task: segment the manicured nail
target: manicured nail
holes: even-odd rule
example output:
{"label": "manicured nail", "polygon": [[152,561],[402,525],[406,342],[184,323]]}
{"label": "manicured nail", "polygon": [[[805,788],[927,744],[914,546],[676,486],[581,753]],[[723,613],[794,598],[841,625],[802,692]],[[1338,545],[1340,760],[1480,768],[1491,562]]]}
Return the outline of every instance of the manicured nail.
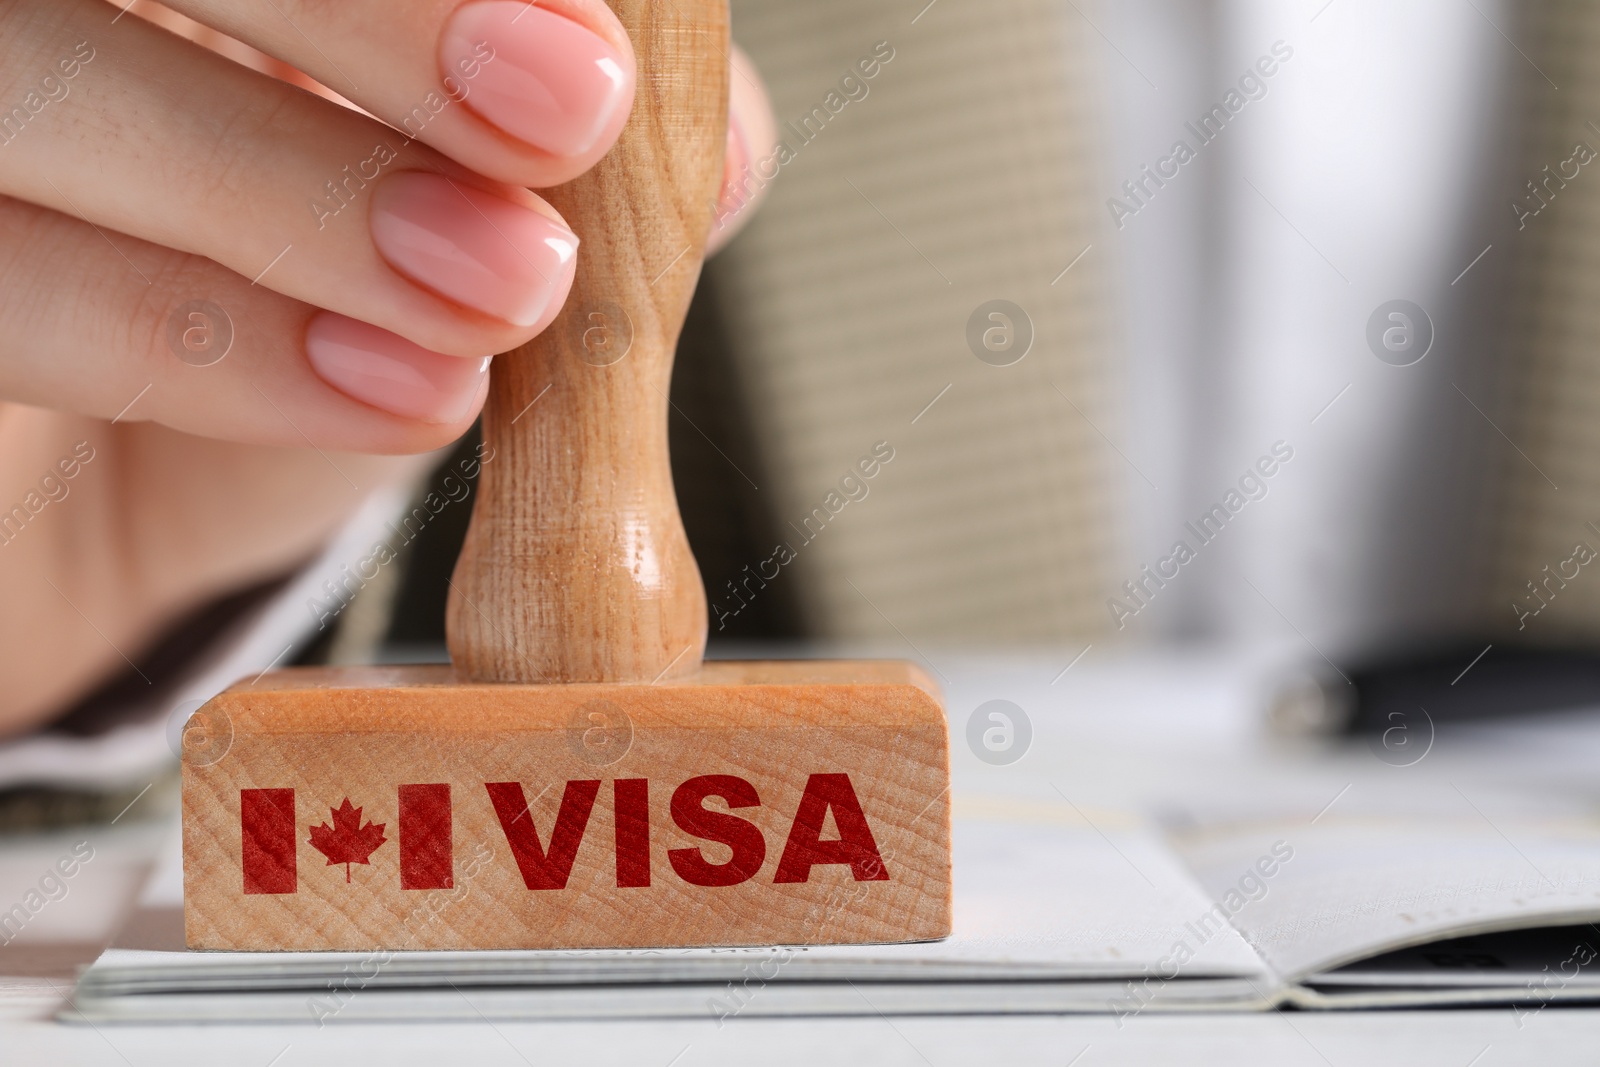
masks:
{"label": "manicured nail", "polygon": [[447,23],[439,49],[443,73],[465,88],[464,105],[506,133],[555,155],[574,156],[587,152],[608,132],[614,133],[631,104],[634,87],[633,65],[605,40],[577,22],[522,0],[478,0],[460,7]]}
{"label": "manicured nail", "polygon": [[375,245],[391,266],[422,285],[456,302],[518,326],[533,326],[571,283],[578,239],[567,227],[543,214],[446,177],[426,172],[398,172],[384,179],[373,192],[369,222]]}
{"label": "manicured nail", "polygon": [[307,329],[306,350],[313,369],[324,381],[352,398],[397,415],[428,422],[449,423],[459,420],[471,411],[485,390],[491,358],[462,358],[432,352],[381,328],[325,311],[316,316]]}

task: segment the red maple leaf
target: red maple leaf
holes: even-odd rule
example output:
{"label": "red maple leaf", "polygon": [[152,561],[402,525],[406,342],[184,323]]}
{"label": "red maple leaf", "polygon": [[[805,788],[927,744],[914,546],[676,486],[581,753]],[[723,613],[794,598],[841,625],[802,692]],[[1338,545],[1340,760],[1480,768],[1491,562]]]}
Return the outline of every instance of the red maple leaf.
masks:
{"label": "red maple leaf", "polygon": [[384,835],[385,824],[368,823],[361,825],[362,808],[352,807],[347,796],[339,808],[330,809],[333,822],[332,828],[325,822],[310,829],[309,844],[327,857],[327,865],[345,864],[348,884],[350,880],[350,863],[368,864],[370,855],[387,840]]}

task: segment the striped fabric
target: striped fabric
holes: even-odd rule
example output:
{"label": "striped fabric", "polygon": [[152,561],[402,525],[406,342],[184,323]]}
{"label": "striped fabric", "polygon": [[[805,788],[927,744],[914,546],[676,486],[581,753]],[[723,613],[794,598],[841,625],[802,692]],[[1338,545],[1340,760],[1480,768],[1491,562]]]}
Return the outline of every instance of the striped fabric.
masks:
{"label": "striped fabric", "polygon": [[1506,209],[1516,220],[1514,284],[1504,350],[1514,372],[1513,417],[1504,430],[1522,455],[1509,454],[1504,465],[1491,622],[1521,639],[1544,643],[1600,636],[1600,561],[1588,562],[1600,553],[1600,157],[1600,63],[1600,5],[1572,0],[1543,0],[1519,7],[1522,23],[1515,29],[1527,58],[1522,155],[1528,184],[1513,190]]}
{"label": "striped fabric", "polygon": [[[1093,166],[1093,75],[1080,59],[1090,28],[1055,0],[945,0],[864,4],[851,0],[734,0],[734,33],[767,77],[788,151],[768,166],[770,198],[749,229],[711,268],[728,299],[736,348],[745,359],[773,508],[797,557],[780,565],[822,637],[1043,642],[1090,637],[1106,628],[1105,598],[1117,525],[1112,470],[1116,422],[1101,314],[1106,298],[1106,251],[1091,247],[1100,208]],[[1000,367],[1014,347],[981,362],[967,342],[969,317],[991,299],[1014,302],[1031,322],[1033,345],[1021,361]],[[1004,349],[1025,331],[1020,320],[981,316],[976,336]]]}

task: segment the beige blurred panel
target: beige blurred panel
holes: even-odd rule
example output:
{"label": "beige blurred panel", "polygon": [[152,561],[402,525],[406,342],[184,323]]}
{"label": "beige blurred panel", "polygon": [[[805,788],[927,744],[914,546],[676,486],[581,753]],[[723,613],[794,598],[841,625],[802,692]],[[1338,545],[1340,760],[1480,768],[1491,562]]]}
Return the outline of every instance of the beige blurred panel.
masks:
{"label": "beige blurred panel", "polygon": [[[1051,0],[948,0],[862,4],[855,0],[734,0],[734,33],[766,75],[792,156],[779,170],[759,217],[714,268],[728,300],[771,485],[762,486],[799,555],[790,570],[812,623],[827,637],[1021,641],[1091,638],[1106,628],[1107,574],[1117,515],[1112,489],[1116,421],[1106,388],[1106,250],[1094,246],[1099,208],[1094,185],[1092,76],[1080,59],[1089,29],[1070,7]],[[1035,335],[1029,354],[1010,367],[981,363],[965,340],[969,315],[992,298],[1024,308]],[[877,441],[889,441],[894,459],[808,543],[803,522]],[[839,81],[875,50],[892,53],[857,101],[838,103],[862,88]],[[796,130],[801,118],[831,104],[839,113],[813,119],[806,142]]]}
{"label": "beige blurred panel", "polygon": [[[1495,596],[1489,619],[1521,638],[1545,642],[1600,635],[1600,559],[1584,566],[1578,544],[1600,553],[1600,280],[1600,159],[1579,167],[1574,180],[1549,184],[1549,202],[1514,236],[1515,272],[1506,354],[1515,367],[1514,418],[1506,430],[1527,458],[1507,457]],[[1542,179],[1545,164],[1554,168],[1573,157],[1578,142],[1600,152],[1600,132],[1591,120],[1600,120],[1600,4],[1542,0],[1521,10],[1528,54],[1559,91],[1538,75],[1530,75],[1524,132],[1527,179]],[[1529,204],[1538,204],[1527,187],[1516,191]]]}

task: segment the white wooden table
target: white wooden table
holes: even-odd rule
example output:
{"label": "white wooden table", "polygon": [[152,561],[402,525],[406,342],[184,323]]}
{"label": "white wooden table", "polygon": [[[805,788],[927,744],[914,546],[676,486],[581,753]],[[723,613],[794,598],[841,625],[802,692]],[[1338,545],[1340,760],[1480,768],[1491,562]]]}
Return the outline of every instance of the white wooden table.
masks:
{"label": "white wooden table", "polygon": [[[1004,1061],[1005,1067],[1160,1063],[1479,1067],[1532,1062],[1600,1062],[1600,1009],[1549,1008],[1520,1020],[1511,1010],[1371,1013],[1295,1013],[1135,1017],[1119,1025],[1112,1016],[897,1018],[635,1022],[352,1024],[257,1026],[84,1026],[54,1022],[75,965],[92,959],[135,894],[173,816],[159,814],[158,789],[112,826],[0,839],[0,909],[11,907],[77,842],[89,841],[95,855],[0,953],[0,1064],[269,1065],[626,1063],[632,1067],[807,1064],[948,1065]],[[1127,806],[1162,791],[1268,782],[1333,792],[1372,770],[1370,752],[1277,744],[1261,735],[1259,674],[1247,663],[1214,656],[1088,657],[1051,684],[1076,649],[1057,657],[981,661],[936,656],[951,708],[957,772],[1001,789],[1013,768],[983,766],[966,750],[962,731],[970,711],[991,698],[1011,699],[1029,712],[1037,732],[1026,760],[1070,784],[1078,803]],[[1591,782],[1600,738],[1600,728],[1573,738],[1528,737],[1515,746],[1459,743],[1442,731],[1436,754],[1405,772],[1421,782],[1464,773],[1483,779]]]}

